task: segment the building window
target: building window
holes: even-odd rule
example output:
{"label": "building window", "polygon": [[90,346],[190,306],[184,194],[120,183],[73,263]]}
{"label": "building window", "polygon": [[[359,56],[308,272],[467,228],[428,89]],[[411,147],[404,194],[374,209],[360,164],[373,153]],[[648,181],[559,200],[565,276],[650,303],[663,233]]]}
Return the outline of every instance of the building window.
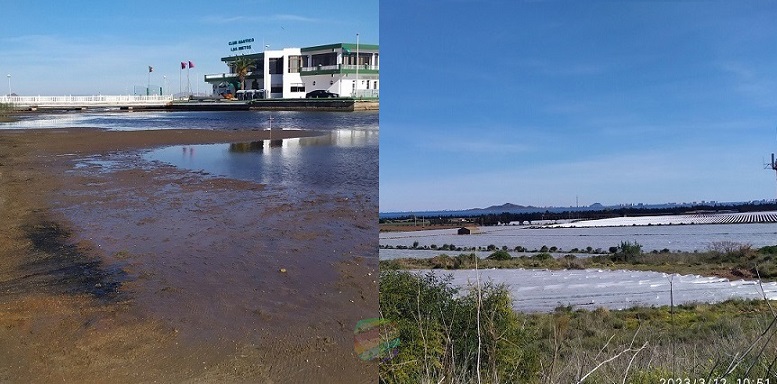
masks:
{"label": "building window", "polygon": [[283,58],[270,58],[269,61],[269,74],[283,74]]}
{"label": "building window", "polygon": [[283,87],[281,86],[272,86],[271,89],[271,93],[283,93]]}
{"label": "building window", "polygon": [[316,84],[315,80],[314,82],[313,80],[312,85],[315,86]]}
{"label": "building window", "polygon": [[289,65],[288,72],[291,73],[299,73],[303,65],[303,57],[301,56],[289,56]]}
{"label": "building window", "polygon": [[305,92],[305,85],[301,83],[296,83],[298,84],[293,84],[292,83],[290,92]]}
{"label": "building window", "polygon": [[329,53],[325,54],[318,54],[312,55],[312,61],[311,66],[315,67],[320,66],[329,66],[337,64],[337,53]]}
{"label": "building window", "polygon": [[374,89],[378,89],[378,81],[374,81],[373,83],[374,83],[373,87]]}
{"label": "building window", "polygon": [[330,80],[330,85],[333,85],[334,81],[333,83],[333,80]]}

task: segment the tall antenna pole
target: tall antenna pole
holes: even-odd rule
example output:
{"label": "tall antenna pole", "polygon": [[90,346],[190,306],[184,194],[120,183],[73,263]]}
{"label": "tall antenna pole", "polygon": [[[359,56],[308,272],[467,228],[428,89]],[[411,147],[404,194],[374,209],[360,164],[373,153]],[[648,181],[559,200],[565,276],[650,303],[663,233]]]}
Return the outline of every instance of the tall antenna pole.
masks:
{"label": "tall antenna pole", "polygon": [[359,82],[359,66],[360,62],[359,57],[359,33],[357,33],[356,36],[356,84],[354,97],[358,96]]}
{"label": "tall antenna pole", "polygon": [[[775,161],[775,155],[773,152],[771,155],[771,162],[765,166],[765,169],[770,169],[774,170],[776,175],[777,175],[777,161]],[[776,202],[777,200],[777,199],[775,200]]]}
{"label": "tall antenna pole", "polygon": [[[777,175],[777,161],[775,161],[775,153],[772,153],[771,156],[771,160],[769,164],[766,164],[764,169],[770,169],[774,170],[776,175]],[[775,199],[775,202],[777,202],[777,199]]]}

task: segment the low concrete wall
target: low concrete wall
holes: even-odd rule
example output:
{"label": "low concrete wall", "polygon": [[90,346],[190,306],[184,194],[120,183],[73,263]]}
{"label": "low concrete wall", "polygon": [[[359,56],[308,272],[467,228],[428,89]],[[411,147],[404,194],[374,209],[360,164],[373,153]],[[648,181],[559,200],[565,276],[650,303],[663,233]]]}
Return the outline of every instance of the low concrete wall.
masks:
{"label": "low concrete wall", "polygon": [[243,101],[188,102],[173,103],[168,106],[169,109],[176,110],[214,111],[219,110],[265,110],[270,111],[274,110],[281,111],[340,111],[345,112],[371,110],[378,110],[378,102],[373,100],[365,101],[350,99],[261,99],[263,100]]}
{"label": "low concrete wall", "polygon": [[181,111],[216,111],[239,110],[249,110],[250,106],[247,102],[236,101],[223,102],[190,102],[170,103],[165,109]]}
{"label": "low concrete wall", "polygon": [[296,111],[354,111],[354,100],[352,99],[265,99],[263,100],[255,100],[251,102],[251,110],[273,110]]}

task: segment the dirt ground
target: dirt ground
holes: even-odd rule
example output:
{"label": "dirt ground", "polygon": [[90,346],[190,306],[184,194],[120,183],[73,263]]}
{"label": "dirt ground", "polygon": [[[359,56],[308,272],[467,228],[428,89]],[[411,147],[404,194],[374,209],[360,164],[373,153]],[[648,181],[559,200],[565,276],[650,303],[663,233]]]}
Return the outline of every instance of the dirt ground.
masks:
{"label": "dirt ground", "polygon": [[[267,131],[238,131],[230,132],[183,130],[119,132],[90,129],[0,131],[0,382],[87,382],[364,383],[377,382],[377,363],[361,361],[354,351],[354,327],[359,320],[378,316],[377,190],[345,197],[325,194],[289,196],[279,187],[216,177],[144,160],[142,150],[163,145],[244,142],[267,139]],[[273,139],[311,134],[300,132],[273,132]]]}

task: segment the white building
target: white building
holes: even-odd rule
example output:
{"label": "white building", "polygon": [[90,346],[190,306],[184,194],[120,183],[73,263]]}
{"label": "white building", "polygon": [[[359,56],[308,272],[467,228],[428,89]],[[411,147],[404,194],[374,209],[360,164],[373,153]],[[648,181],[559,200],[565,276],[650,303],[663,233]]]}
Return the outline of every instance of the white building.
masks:
{"label": "white building", "polygon": [[[279,50],[268,50],[260,53],[226,57],[221,59],[230,69],[229,73],[205,75],[205,81],[212,85],[214,96],[242,89],[263,91],[266,98],[304,98],[306,93],[316,90],[327,90],[343,97],[368,98],[379,98],[379,45],[342,43],[326,45],[298,48],[286,48]],[[245,58],[252,62],[252,70],[244,77],[245,89],[237,77],[234,64],[239,58]]]}

